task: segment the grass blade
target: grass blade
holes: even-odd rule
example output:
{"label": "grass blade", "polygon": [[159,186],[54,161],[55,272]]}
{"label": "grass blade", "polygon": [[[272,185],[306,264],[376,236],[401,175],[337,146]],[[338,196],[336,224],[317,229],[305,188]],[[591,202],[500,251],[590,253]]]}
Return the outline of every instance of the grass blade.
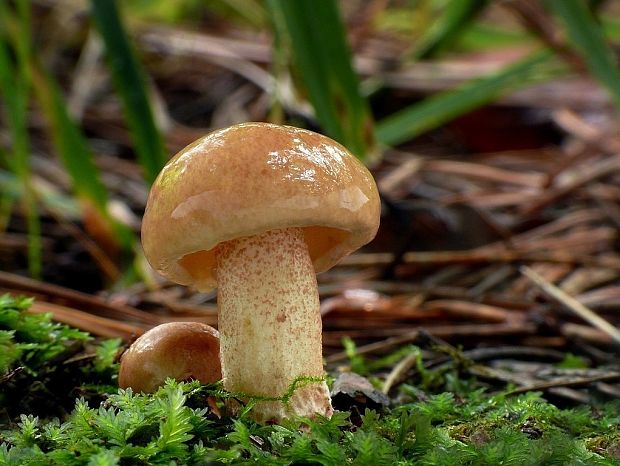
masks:
{"label": "grass blade", "polygon": [[517,88],[532,82],[534,73],[540,65],[548,61],[553,54],[548,51],[541,51],[534,54],[504,69],[492,76],[468,82],[453,90],[434,95],[421,102],[404,109],[377,123],[376,137],[379,142],[386,145],[396,145],[437,127],[451,120],[491,101],[503,93]]}
{"label": "grass blade", "polygon": [[30,275],[35,278],[40,278],[42,271],[42,250],[41,227],[37,209],[36,200],[31,181],[30,158],[30,149],[27,126],[27,109],[30,93],[30,78],[29,71],[26,61],[31,53],[30,33],[31,29],[31,14],[29,2],[23,0],[16,3],[17,9],[14,19],[8,10],[6,4],[0,5],[0,16],[2,29],[6,31],[10,22],[18,25],[19,34],[14,36],[13,46],[18,62],[17,68],[13,65],[10,52],[9,37],[0,37],[0,95],[6,103],[7,119],[13,145],[13,157],[7,160],[10,167],[20,181],[21,189],[21,198],[27,225],[27,240],[28,266]]}
{"label": "grass blade", "polygon": [[[101,227],[101,231],[106,234],[110,244],[118,245],[129,251],[133,247],[134,239],[130,229],[116,222],[110,215],[108,209],[108,193],[100,178],[99,173],[85,138],[68,113],[67,107],[59,87],[51,75],[44,71],[36,56],[30,53],[19,52],[26,47],[19,45],[23,31],[28,31],[23,20],[18,21],[3,7],[0,11],[5,22],[7,37],[16,53],[14,54],[21,72],[18,80],[12,81],[12,65],[8,45],[0,49],[0,84],[10,94],[20,95],[19,89],[27,82],[28,90],[32,87],[48,122],[52,142],[71,180],[73,188],[81,205],[84,221]],[[13,170],[19,178],[27,180],[22,195],[34,205],[39,196],[31,186],[29,161],[20,164],[14,161],[12,165],[18,165]],[[26,125],[26,102],[23,98],[22,144],[18,144],[15,149],[29,152],[28,136]],[[29,223],[37,234],[40,243],[40,226],[29,217]],[[17,101],[16,97],[9,97],[9,102]]]}
{"label": "grass blade", "polygon": [[282,23],[290,41],[293,57],[298,73],[304,84],[318,120],[323,129],[332,137],[346,146],[360,158],[364,158],[374,146],[371,115],[366,101],[359,91],[359,82],[352,66],[351,54],[347,45],[345,32],[335,0],[269,0],[268,5],[274,24]]}
{"label": "grass blade", "polygon": [[[27,111],[29,87],[29,77],[25,75],[20,67],[15,67],[11,59],[11,48],[4,37],[0,42],[0,94],[6,105],[7,119],[13,147],[13,157],[9,159],[11,168],[20,178],[26,178],[30,176],[29,157],[30,151],[27,130]],[[5,19],[6,11],[1,13]]]}
{"label": "grass blade", "polygon": [[431,57],[451,46],[457,40],[459,36],[484,9],[489,0],[455,0],[446,4],[445,10],[441,16],[427,31],[420,40],[420,44],[416,49],[414,53],[415,58],[419,59]]}
{"label": "grass blade", "polygon": [[107,211],[108,193],[100,178],[99,172],[93,161],[93,156],[83,135],[68,113],[64,99],[57,84],[50,75],[37,68],[33,75],[33,82],[35,91],[40,104],[49,124],[51,138],[59,156],[72,181],[73,187],[79,197],[89,199],[102,212]]}
{"label": "grass blade", "polygon": [[584,60],[591,74],[607,88],[616,106],[620,109],[620,71],[617,66],[612,51],[606,42],[602,28],[597,22],[588,6],[583,0],[552,0],[547,3],[554,13],[560,17],[565,24],[570,42],[576,51]]}
{"label": "grass blade", "polygon": [[116,89],[123,103],[125,115],[133,137],[136,151],[147,181],[152,183],[167,160],[164,147],[160,133],[156,126],[147,96],[147,88],[141,68],[136,58],[122,23],[116,0],[91,0],[93,17],[95,23],[104,41],[109,65]]}
{"label": "grass blade", "polygon": [[129,229],[117,223],[110,217],[108,209],[108,193],[100,178],[99,171],[95,164],[93,155],[84,136],[69,114],[64,98],[57,84],[51,76],[34,64],[33,69],[33,83],[36,94],[48,122],[52,141],[60,158],[72,181],[73,188],[81,202],[86,203],[85,210],[91,204],[98,214],[115,233],[114,237],[121,245],[127,249],[134,243]]}

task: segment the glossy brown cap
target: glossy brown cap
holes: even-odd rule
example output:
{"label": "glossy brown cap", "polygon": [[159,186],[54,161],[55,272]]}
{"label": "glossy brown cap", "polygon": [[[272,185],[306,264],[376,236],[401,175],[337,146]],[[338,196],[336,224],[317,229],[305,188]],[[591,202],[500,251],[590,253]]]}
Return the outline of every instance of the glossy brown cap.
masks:
{"label": "glossy brown cap", "polygon": [[155,270],[177,283],[194,286],[200,290],[210,290],[216,286],[214,249],[219,243],[276,229],[303,226],[305,238],[316,272],[326,271],[342,258],[368,242],[375,236],[379,224],[380,202],[374,179],[365,166],[343,146],[322,135],[298,128],[262,123],[244,123],[213,132],[193,143],[174,156],[158,176],[150,192],[142,227],[142,241],[146,257]]}
{"label": "glossy brown cap", "polygon": [[122,356],[119,374],[119,387],[124,388],[131,387],[134,392],[152,393],[165,382],[166,378],[172,378],[180,381],[194,379],[206,384],[216,382],[222,378],[219,354],[219,334],[215,329],[205,324],[194,322],[174,322],[159,325],[148,331],[138,338]]}

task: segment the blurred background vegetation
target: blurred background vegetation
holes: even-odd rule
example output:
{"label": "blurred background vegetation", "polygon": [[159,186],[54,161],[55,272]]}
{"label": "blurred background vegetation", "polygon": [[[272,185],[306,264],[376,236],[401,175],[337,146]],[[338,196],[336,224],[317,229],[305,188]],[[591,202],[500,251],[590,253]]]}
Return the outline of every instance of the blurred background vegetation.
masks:
{"label": "blurred background vegetation", "polygon": [[616,125],[620,94],[617,53],[620,42],[620,10],[618,2],[587,0],[453,0],[265,0],[130,0],[1,0],[0,11],[0,269],[91,292],[122,287],[141,279],[153,280],[139,250],[140,219],[150,183],[171,154],[212,129],[243,121],[267,121],[290,124],[320,131],[342,142],[375,170],[381,170],[389,153],[440,156],[447,153],[471,153],[537,148],[562,142],[551,114],[559,108],[577,109],[593,121]]}

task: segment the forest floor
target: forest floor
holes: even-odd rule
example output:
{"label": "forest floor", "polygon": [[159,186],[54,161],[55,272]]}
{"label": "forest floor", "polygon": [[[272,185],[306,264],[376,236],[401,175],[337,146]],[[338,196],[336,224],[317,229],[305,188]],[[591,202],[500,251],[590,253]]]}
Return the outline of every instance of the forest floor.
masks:
{"label": "forest floor", "polygon": [[[104,426],[106,416],[91,405],[76,408],[86,423],[79,426],[75,411],[66,435],[22,417],[21,433],[1,437],[15,447],[12,458],[4,449],[0,455],[16,464],[36,448],[64,459],[65,450],[106,457],[105,448],[76,447],[77,437],[100,438],[121,459],[140,454],[144,463],[177,460],[288,464],[297,462],[378,464],[415,458],[421,464],[492,464],[508,457],[515,464],[544,464],[611,464],[620,459],[620,408],[611,402],[620,398],[620,140],[610,100],[594,81],[580,74],[517,91],[394,149],[387,149],[370,166],[383,199],[381,225],[376,240],[318,277],[326,370],[340,388],[334,391],[334,403],[344,414],[312,427],[307,442],[294,426],[266,427],[219,419],[213,412],[200,413],[197,406],[209,396],[222,395],[219,388],[171,384],[153,397],[112,395],[116,367],[113,358],[137,336],[159,323],[182,320],[199,321],[217,327],[215,293],[202,293],[168,282],[149,270],[138,252],[132,273],[126,273],[127,262],[95,215],[85,215],[78,200],[67,195],[69,182],[60,162],[53,157],[37,107],[30,120],[32,177],[43,200],[40,206],[42,266],[39,278],[30,278],[28,217],[20,208],[4,212],[0,243],[0,293],[33,297],[28,313],[51,313],[55,320],[93,334],[95,342],[80,341],[65,361],[90,361],[69,370],[75,386],[57,385],[70,396],[48,413],[44,403],[23,404],[5,397],[3,426],[16,425],[19,408],[34,416],[67,419],[78,394],[94,404],[103,396],[110,412],[125,413],[132,430],[120,443],[114,430],[87,432],[86,424]],[[270,100],[258,83],[271,59],[269,37],[227,25],[207,34],[171,26],[142,26],[134,38],[156,91],[157,119],[163,122],[166,150],[172,154],[211,129],[241,121],[264,121],[270,116]],[[43,50],[69,96],[68,102],[97,154],[96,161],[119,216],[137,236],[148,189],[131,149],[131,141],[103,64],[101,45],[89,37],[83,19],[69,15],[67,25]],[[388,69],[404,48],[399,37],[360,31],[353,46],[362,78],[381,72],[386,89],[370,101],[378,116],[511,61],[530,46],[507,47]],[[179,438],[164,442],[168,427],[135,420],[139,409],[157,416],[187,416]],[[18,372],[9,363],[0,383],[17,389],[35,381],[40,368]],[[40,1],[36,21],[49,27],[61,19],[49,2]],[[95,373],[80,390],[76,373]],[[290,120],[312,127],[302,110]],[[98,354],[106,363],[93,369]],[[568,438],[572,446],[559,456]],[[4,330],[17,329],[6,320]],[[346,378],[353,372],[364,379]]]}

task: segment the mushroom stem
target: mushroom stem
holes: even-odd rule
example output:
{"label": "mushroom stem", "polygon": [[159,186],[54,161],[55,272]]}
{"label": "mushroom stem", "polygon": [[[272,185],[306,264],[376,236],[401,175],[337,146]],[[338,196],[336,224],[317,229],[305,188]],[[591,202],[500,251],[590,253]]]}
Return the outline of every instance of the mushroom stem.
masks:
{"label": "mushroom stem", "polygon": [[[228,391],[266,397],[279,397],[286,394],[292,382],[301,376],[323,377],[321,318],[316,277],[302,229],[290,228],[270,231],[259,235],[229,241],[219,245],[217,253],[217,271],[220,343],[224,385]],[[296,390],[287,404],[271,401],[259,401],[250,413],[257,422],[279,421],[290,416],[332,415],[332,409],[326,382],[313,382]]]}

